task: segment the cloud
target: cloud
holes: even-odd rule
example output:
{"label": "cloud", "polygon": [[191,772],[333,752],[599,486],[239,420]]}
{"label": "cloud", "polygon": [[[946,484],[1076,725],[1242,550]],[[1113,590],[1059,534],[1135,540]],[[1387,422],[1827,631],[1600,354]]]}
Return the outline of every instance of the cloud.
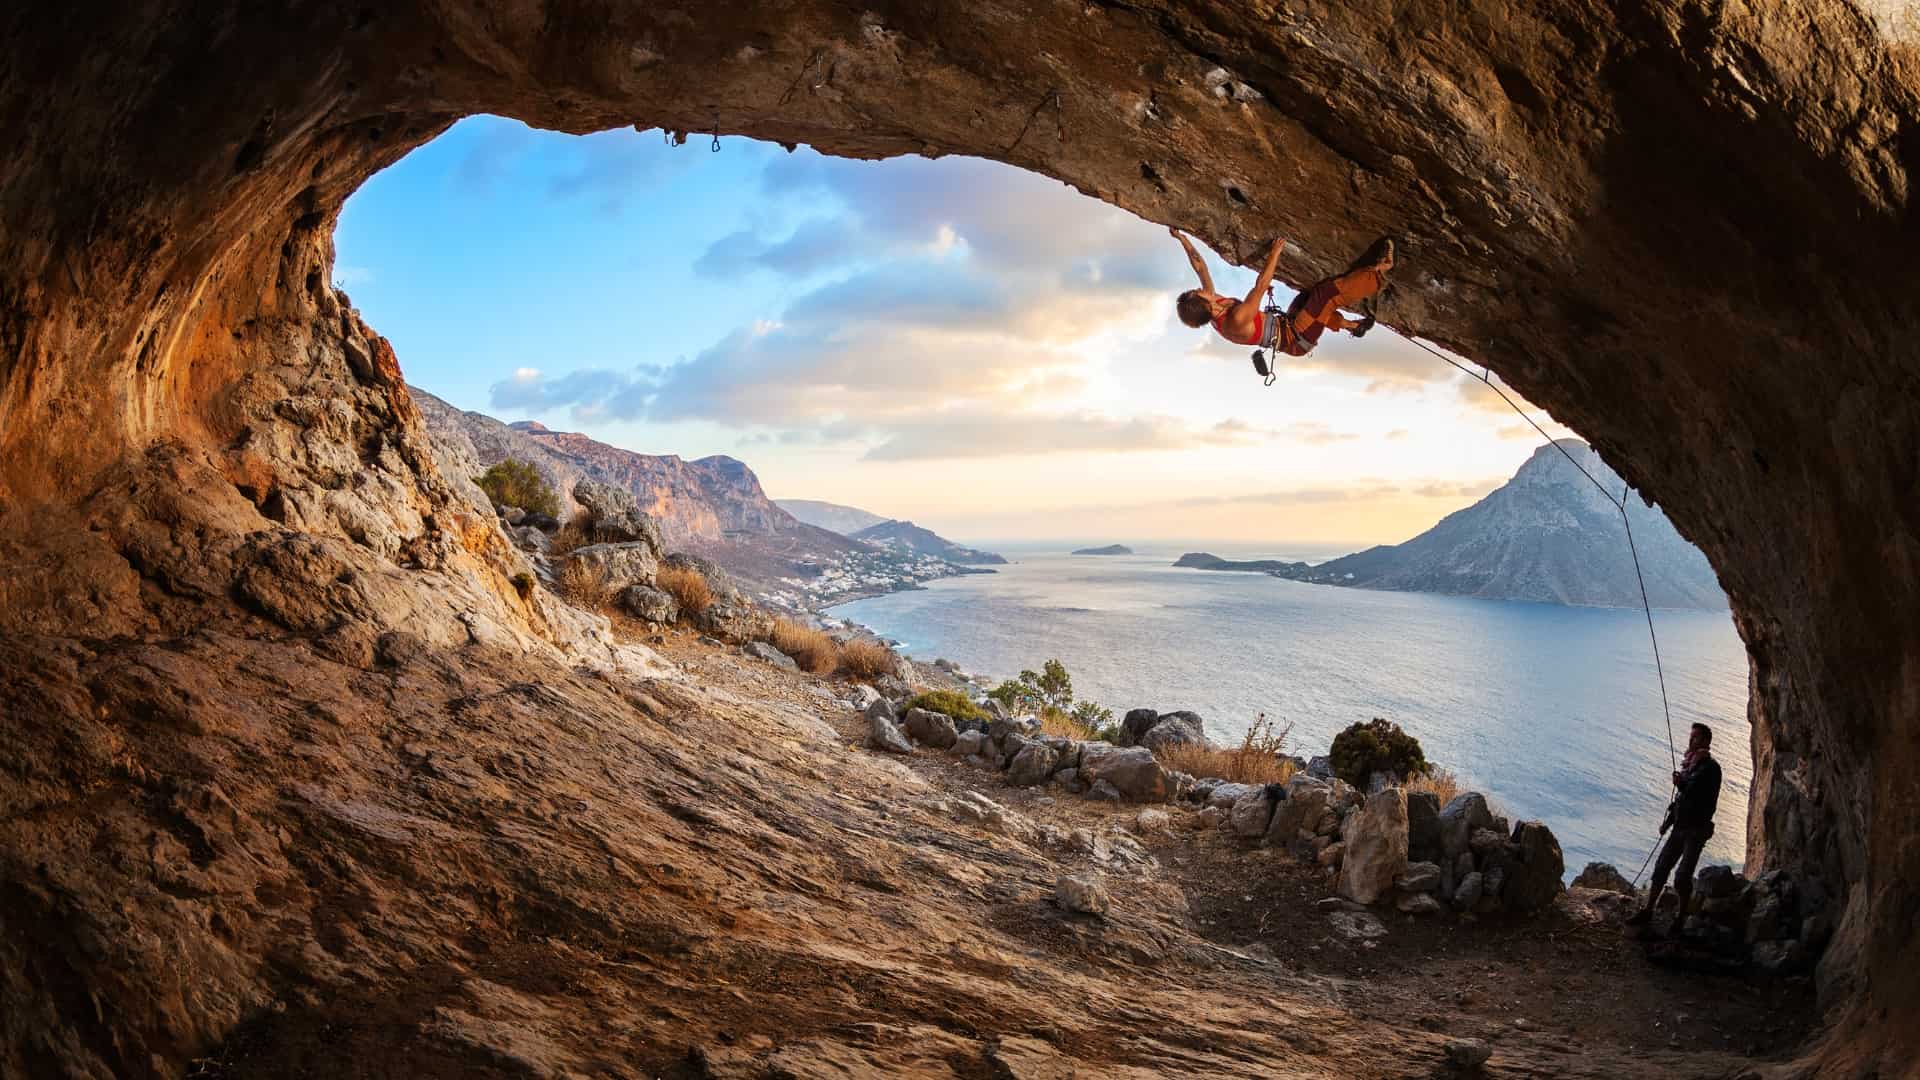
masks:
{"label": "cloud", "polygon": [[1190,447],[1245,445],[1256,437],[1233,420],[1200,429],[1173,418],[1157,416],[1114,418],[1086,413],[1042,414],[1009,414],[972,412],[947,415],[935,414],[890,427],[863,458],[872,461],[890,461],[1021,456],[1074,452],[1118,452],[1185,449]]}
{"label": "cloud", "polygon": [[1429,481],[1408,488],[1408,493],[1419,497],[1456,499],[1461,498],[1478,499],[1499,488],[1507,481],[1503,478],[1492,478],[1473,482]]}
{"label": "cloud", "polygon": [[1387,432],[1383,437],[1386,440],[1402,440],[1406,438],[1411,434],[1408,428],[1396,428]]}
{"label": "cloud", "polygon": [[495,383],[490,387],[489,402],[496,409],[534,413],[570,408],[575,420],[614,419],[628,420],[642,417],[659,378],[659,369],[643,366],[624,372],[601,368],[580,369],[556,378],[550,378],[534,367],[518,368],[510,378]]}

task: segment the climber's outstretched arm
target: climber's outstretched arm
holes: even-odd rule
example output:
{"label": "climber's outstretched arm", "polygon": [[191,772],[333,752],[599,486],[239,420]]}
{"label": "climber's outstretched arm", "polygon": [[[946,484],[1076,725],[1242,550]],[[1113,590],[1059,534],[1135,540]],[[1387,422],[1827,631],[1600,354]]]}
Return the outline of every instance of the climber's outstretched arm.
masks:
{"label": "climber's outstretched arm", "polygon": [[1180,243],[1192,267],[1198,276],[1203,290],[1210,293],[1214,292],[1214,286],[1205,263],[1188,238],[1175,227],[1169,227],[1169,231]]}
{"label": "climber's outstretched arm", "polygon": [[1284,247],[1284,239],[1276,238],[1272,243],[1264,268],[1243,303],[1259,306],[1272,282],[1277,271],[1277,264]]}

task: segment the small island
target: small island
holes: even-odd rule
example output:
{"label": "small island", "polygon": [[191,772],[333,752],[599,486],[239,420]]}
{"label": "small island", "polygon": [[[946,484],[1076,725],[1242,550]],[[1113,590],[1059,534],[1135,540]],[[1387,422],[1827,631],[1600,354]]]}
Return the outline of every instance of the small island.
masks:
{"label": "small island", "polygon": [[1305,562],[1288,562],[1273,560],[1236,561],[1223,559],[1209,553],[1188,553],[1183,555],[1172,565],[1179,567],[1213,571],[1252,572],[1262,572],[1290,578],[1307,573],[1312,568]]}
{"label": "small island", "polygon": [[1119,544],[1113,544],[1104,547],[1076,549],[1070,553],[1075,556],[1102,556],[1131,555],[1135,553],[1129,548]]}

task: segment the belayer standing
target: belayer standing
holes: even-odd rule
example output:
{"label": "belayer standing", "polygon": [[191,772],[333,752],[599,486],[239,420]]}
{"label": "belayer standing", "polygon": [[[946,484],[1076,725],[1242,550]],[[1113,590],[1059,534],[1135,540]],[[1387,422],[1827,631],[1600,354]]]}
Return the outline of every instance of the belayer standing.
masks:
{"label": "belayer standing", "polygon": [[1695,867],[1703,848],[1714,832],[1714,815],[1722,781],[1721,768],[1710,754],[1711,732],[1703,723],[1692,724],[1687,752],[1682,759],[1680,770],[1672,774],[1676,794],[1659,829],[1667,838],[1655,862],[1647,905],[1626,920],[1628,925],[1650,924],[1657,903],[1667,884],[1669,873],[1674,873],[1674,887],[1679,900],[1679,910],[1670,929],[1676,934],[1685,918],[1692,891]]}
{"label": "belayer standing", "polygon": [[1298,357],[1308,355],[1326,330],[1346,330],[1360,338],[1376,324],[1372,314],[1356,320],[1343,315],[1341,307],[1352,309],[1377,295],[1385,285],[1385,276],[1394,266],[1394,246],[1390,237],[1377,240],[1341,275],[1320,281],[1300,293],[1282,315],[1265,311],[1260,304],[1273,282],[1284,241],[1275,238],[1259,278],[1243,300],[1217,294],[1205,263],[1188,238],[1175,227],[1168,230],[1179,241],[1202,285],[1179,295],[1175,304],[1181,321],[1192,328],[1210,325],[1229,342],[1257,347],[1253,362],[1259,375],[1272,373],[1263,353],[1269,351]]}

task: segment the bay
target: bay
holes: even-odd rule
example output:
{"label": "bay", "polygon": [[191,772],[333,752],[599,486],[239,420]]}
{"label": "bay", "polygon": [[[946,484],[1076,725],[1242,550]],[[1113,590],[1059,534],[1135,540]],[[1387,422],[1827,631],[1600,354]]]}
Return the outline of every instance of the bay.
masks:
{"label": "bay", "polygon": [[[843,604],[830,612],[905,642],[904,651],[918,659],[948,658],[968,671],[1004,679],[1056,657],[1070,670],[1077,694],[1121,712],[1137,706],[1198,711],[1216,742],[1236,743],[1260,712],[1292,727],[1291,750],[1306,757],[1325,752],[1336,732],[1356,721],[1385,716],[1419,737],[1427,754],[1512,817],[1545,820],[1561,841],[1570,877],[1589,860],[1611,862],[1629,876],[1643,863],[1670,793],[1667,729],[1643,612],[1349,589],[1289,582],[1262,575],[1175,569],[1170,564],[1184,550],[1209,550],[1227,557],[1320,561],[1338,552],[1307,546],[1256,551],[1224,545],[1138,549],[1133,556],[1070,556],[1062,543],[1041,550],[997,547],[1015,561],[995,574],[940,580],[926,588]],[[1746,716],[1747,663],[1743,646],[1727,612],[1655,610],[1676,739],[1683,749],[1689,724],[1697,720],[1712,727],[1726,781],[1703,864],[1743,861],[1751,763]]]}

